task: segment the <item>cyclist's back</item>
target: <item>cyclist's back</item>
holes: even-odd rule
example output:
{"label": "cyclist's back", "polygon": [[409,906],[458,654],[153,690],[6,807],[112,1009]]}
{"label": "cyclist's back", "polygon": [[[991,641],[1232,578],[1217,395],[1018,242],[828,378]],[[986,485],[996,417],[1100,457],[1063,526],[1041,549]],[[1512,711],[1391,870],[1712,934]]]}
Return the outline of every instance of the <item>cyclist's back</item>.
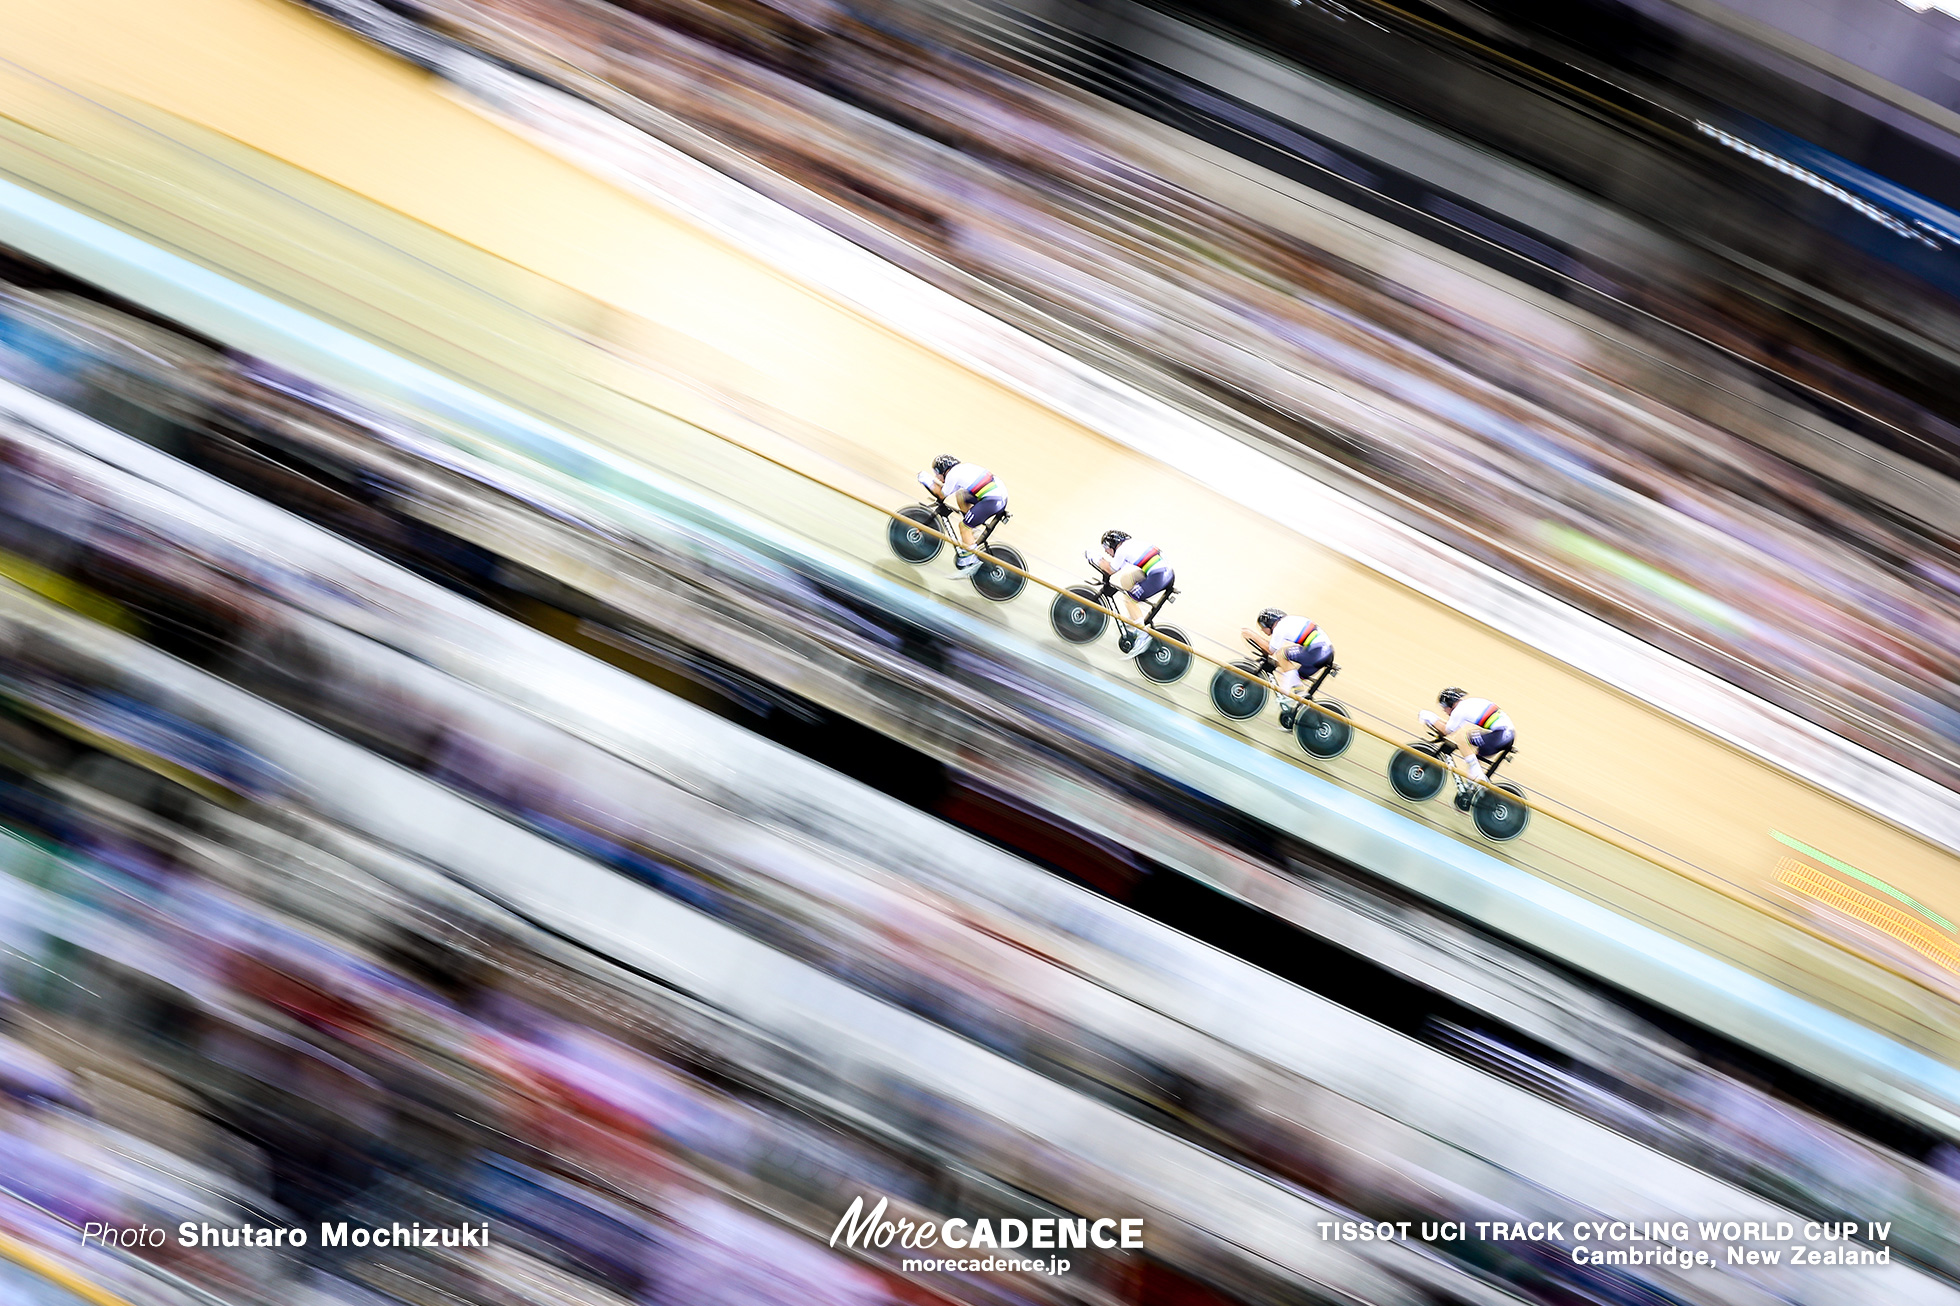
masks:
{"label": "cyclist's back", "polygon": [[1492,732],[1512,729],[1511,719],[1493,701],[1484,698],[1464,697],[1451,709],[1444,732],[1450,736],[1467,728],[1479,732]]}
{"label": "cyclist's back", "polygon": [[1115,558],[1120,568],[1134,568],[1147,576],[1153,576],[1169,570],[1160,549],[1146,542],[1132,538],[1121,542],[1115,551]]}
{"label": "cyclist's back", "polygon": [[1304,649],[1325,641],[1325,636],[1319,629],[1316,623],[1306,617],[1289,615],[1282,618],[1273,625],[1271,635],[1273,645],[1278,648],[1297,648]]}
{"label": "cyclist's back", "polygon": [[977,464],[962,461],[946,474],[945,481],[949,489],[958,491],[966,495],[968,503],[977,503],[995,497],[1005,501],[1007,494],[1003,485],[989,470]]}

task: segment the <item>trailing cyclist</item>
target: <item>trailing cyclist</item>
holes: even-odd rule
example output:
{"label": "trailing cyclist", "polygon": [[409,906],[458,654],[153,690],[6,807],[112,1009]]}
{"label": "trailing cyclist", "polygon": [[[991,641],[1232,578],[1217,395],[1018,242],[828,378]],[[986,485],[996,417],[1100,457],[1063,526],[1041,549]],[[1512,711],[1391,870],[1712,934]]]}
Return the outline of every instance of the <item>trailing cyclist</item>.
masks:
{"label": "trailing cyclist", "polygon": [[[1461,688],[1449,687],[1439,693],[1438,704],[1444,711],[1440,714],[1425,710],[1419,713],[1419,720],[1441,741],[1454,742],[1453,736],[1466,733],[1471,751],[1465,756],[1465,770],[1475,780],[1485,779],[1485,766],[1514,745],[1517,734],[1508,715],[1489,699],[1469,697]],[[1470,810],[1476,791],[1472,785],[1459,788],[1456,803],[1461,810]]]}
{"label": "trailing cyclist", "polygon": [[[1313,675],[1332,662],[1334,653],[1331,642],[1315,623],[1305,617],[1290,615],[1277,608],[1266,608],[1257,617],[1258,629],[1242,628],[1242,635],[1275,662],[1275,684],[1283,694],[1298,694],[1303,673]],[[1279,717],[1281,729],[1293,729],[1298,704],[1289,699],[1282,702]]]}
{"label": "trailing cyclist", "polygon": [[1092,549],[1084,553],[1091,565],[1109,577],[1128,621],[1119,640],[1120,651],[1127,657],[1140,657],[1154,643],[1151,635],[1143,629],[1145,615],[1142,605],[1173,585],[1175,575],[1160,549],[1133,539],[1125,532],[1110,529],[1101,536],[1101,554]]}
{"label": "trailing cyclist", "polygon": [[1007,509],[1008,498],[1003,484],[986,469],[948,454],[935,459],[931,469],[920,473],[917,479],[936,500],[953,510],[952,527],[961,545],[955,551],[955,567],[962,574],[970,573],[980,565],[981,559],[975,551],[978,532]]}

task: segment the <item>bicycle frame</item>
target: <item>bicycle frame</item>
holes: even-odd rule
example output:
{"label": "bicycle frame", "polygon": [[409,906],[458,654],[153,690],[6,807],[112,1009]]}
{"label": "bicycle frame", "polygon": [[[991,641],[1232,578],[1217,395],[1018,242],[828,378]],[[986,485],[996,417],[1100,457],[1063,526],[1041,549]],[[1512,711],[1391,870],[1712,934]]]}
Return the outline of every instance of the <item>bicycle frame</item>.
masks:
{"label": "bicycle frame", "polygon": [[[1515,752],[1515,744],[1505,747],[1487,766],[1482,777],[1483,785],[1478,785],[1466,772],[1451,762],[1449,769],[1458,793],[1479,788],[1493,788],[1498,770]],[[1474,755],[1473,750],[1452,748],[1444,755],[1447,762],[1455,753],[1463,753],[1466,757]]]}
{"label": "bicycle frame", "polygon": [[1134,623],[1122,616],[1111,606],[1110,601],[1121,592],[1113,584],[1110,574],[1100,572],[1094,580],[1098,591],[1096,599],[1097,604],[1116,613],[1117,620],[1124,625],[1138,625],[1146,629],[1152,628],[1160,611],[1179,591],[1174,584],[1162,591],[1150,605],[1139,623]]}
{"label": "bicycle frame", "polygon": [[[935,514],[940,521],[943,532],[957,540],[959,535],[954,527],[954,520],[964,515],[942,498],[922,504]],[[992,535],[1011,515],[1010,510],[1004,509],[989,520],[975,536],[974,551],[984,550]]]}
{"label": "bicycle frame", "polygon": [[[1339,666],[1331,660],[1315,674],[1311,682],[1304,684],[1298,695],[1309,700],[1314,699],[1326,680],[1339,671]],[[1260,675],[1270,678],[1277,668],[1277,661],[1270,651],[1253,642],[1248,638],[1247,643],[1259,654]]]}

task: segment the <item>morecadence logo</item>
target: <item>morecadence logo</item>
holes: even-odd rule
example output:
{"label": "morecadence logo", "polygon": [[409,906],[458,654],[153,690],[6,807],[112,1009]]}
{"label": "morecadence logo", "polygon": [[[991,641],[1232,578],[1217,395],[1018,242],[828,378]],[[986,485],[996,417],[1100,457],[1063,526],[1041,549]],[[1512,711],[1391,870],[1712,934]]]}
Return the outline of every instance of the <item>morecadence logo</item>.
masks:
{"label": "morecadence logo", "polygon": [[906,1259],[906,1270],[1016,1270],[1052,1274],[1066,1273],[1070,1262],[1058,1257],[1026,1259],[996,1256],[1000,1251],[1119,1250],[1143,1250],[1144,1220],[1140,1217],[949,1218],[942,1220],[886,1219],[890,1200],[882,1196],[867,1210],[865,1197],[859,1194],[844,1213],[833,1232],[829,1246],[882,1251],[892,1247],[915,1251],[947,1249],[968,1254],[959,1258]]}

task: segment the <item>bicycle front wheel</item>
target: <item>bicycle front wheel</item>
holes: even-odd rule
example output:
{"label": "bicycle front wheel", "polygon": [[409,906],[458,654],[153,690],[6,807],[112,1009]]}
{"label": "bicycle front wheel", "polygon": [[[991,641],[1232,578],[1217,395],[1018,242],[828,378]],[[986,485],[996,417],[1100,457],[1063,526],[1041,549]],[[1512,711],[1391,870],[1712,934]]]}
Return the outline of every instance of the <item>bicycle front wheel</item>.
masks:
{"label": "bicycle front wheel", "polygon": [[1085,585],[1075,585],[1057,595],[1051,606],[1051,623],[1058,635],[1072,644],[1089,644],[1101,636],[1109,621],[1108,615],[1097,606],[1098,593],[1095,588]]}
{"label": "bicycle front wheel", "polygon": [[935,515],[926,508],[914,506],[904,509],[890,521],[888,528],[888,542],[892,550],[901,560],[916,565],[928,563],[940,553],[944,542],[937,536],[928,532],[939,528]]}
{"label": "bicycle front wheel", "polygon": [[[1215,672],[1210,685],[1210,695],[1214,706],[1223,716],[1235,720],[1251,720],[1264,710],[1269,694],[1267,687],[1255,679],[1247,678],[1258,674],[1257,664],[1247,660],[1234,664],[1234,669],[1220,668]],[[1249,673],[1245,675],[1235,674],[1235,670]]]}
{"label": "bicycle front wheel", "polygon": [[1401,797],[1413,802],[1427,801],[1437,795],[1445,781],[1448,771],[1440,759],[1427,745],[1411,744],[1399,749],[1391,759],[1388,774],[1392,786]]}

